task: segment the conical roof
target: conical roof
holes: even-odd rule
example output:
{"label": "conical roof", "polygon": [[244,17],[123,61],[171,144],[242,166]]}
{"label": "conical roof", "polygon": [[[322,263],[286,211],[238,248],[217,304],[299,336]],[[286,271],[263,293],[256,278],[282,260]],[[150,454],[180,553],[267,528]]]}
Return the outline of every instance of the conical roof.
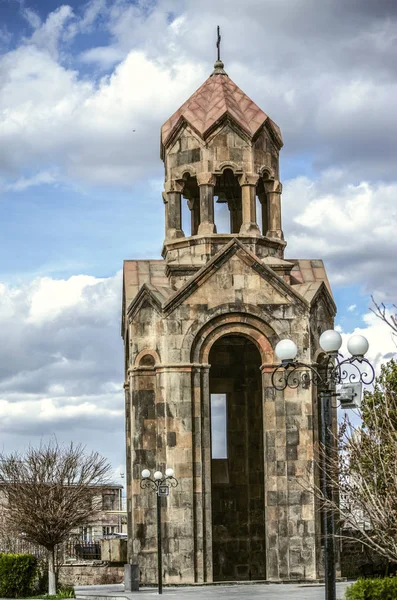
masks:
{"label": "conical roof", "polygon": [[252,139],[265,123],[271,131],[280,148],[283,144],[280,129],[229,77],[223,69],[223,63],[218,61],[212,74],[193,94],[164,124],[161,129],[161,141],[163,146],[167,145],[181,125],[185,121],[204,139],[210,134],[219,121],[228,116],[238,124],[244,131]]}

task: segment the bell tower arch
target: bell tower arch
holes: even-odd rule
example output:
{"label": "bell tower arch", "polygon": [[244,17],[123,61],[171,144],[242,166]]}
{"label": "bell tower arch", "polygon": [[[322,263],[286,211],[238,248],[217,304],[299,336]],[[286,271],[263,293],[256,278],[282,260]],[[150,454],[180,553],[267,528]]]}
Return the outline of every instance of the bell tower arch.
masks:
{"label": "bell tower arch", "polygon": [[[166,225],[163,255],[168,266],[172,283],[178,287],[175,265],[183,262],[185,275],[194,273],[234,236],[246,244],[261,258],[271,255],[283,259],[285,244],[281,223],[281,196],[282,188],[279,178],[279,153],[283,144],[279,128],[227,75],[222,61],[218,60],[211,75],[204,83],[163,125],[161,131],[161,157],[165,166],[165,183],[163,197],[165,205]],[[230,212],[230,222],[227,233],[218,233],[215,221],[215,203],[226,204]],[[182,204],[186,202],[191,212],[190,235],[186,235],[182,228]],[[260,204],[263,218],[259,222],[256,208]]]}

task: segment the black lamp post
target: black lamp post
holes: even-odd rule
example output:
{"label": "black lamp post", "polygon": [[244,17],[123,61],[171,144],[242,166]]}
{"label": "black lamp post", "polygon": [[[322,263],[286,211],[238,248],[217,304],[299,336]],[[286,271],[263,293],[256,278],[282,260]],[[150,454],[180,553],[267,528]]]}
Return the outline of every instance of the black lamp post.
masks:
{"label": "black lamp post", "polygon": [[[278,390],[284,390],[290,388],[306,387],[310,384],[320,388],[321,434],[321,442],[323,446],[321,488],[325,500],[332,500],[332,491],[327,470],[327,461],[332,451],[332,397],[335,393],[335,386],[344,382],[370,384],[374,381],[375,373],[373,367],[364,356],[368,350],[369,344],[365,337],[360,335],[354,335],[349,339],[347,347],[351,357],[345,358],[338,352],[343,342],[341,336],[336,330],[327,330],[320,337],[319,343],[325,354],[325,361],[320,365],[307,364],[296,360],[298,350],[296,344],[292,340],[286,339],[282,340],[276,345],[275,352],[282,364],[274,370],[272,376],[272,384]],[[326,503],[323,510],[324,554],[325,594],[326,600],[336,600],[336,585],[334,535],[334,518]]]}
{"label": "black lamp post", "polygon": [[157,502],[157,548],[158,570],[158,593],[162,595],[162,550],[161,527],[161,498],[169,495],[170,488],[178,486],[178,480],[174,477],[174,473],[173,469],[169,468],[165,470],[165,477],[161,471],[155,471],[152,480],[150,470],[144,469],[141,474],[142,479],[139,486],[143,489],[147,488],[156,492]]}

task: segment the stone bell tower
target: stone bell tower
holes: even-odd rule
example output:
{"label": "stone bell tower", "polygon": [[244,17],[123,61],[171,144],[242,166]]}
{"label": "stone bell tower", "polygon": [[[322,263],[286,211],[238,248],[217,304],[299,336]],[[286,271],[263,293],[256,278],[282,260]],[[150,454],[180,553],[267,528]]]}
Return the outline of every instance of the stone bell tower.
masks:
{"label": "stone bell tower", "polygon": [[[139,564],[142,583],[156,582],[156,500],[153,493],[140,489],[140,474],[143,468],[163,470],[172,466],[180,483],[163,504],[164,578],[169,583],[209,582],[219,580],[270,580],[317,579],[321,569],[320,523],[313,497],[302,486],[303,478],[313,477],[313,460],[318,434],[317,392],[310,387],[276,392],[271,383],[271,374],[277,362],[273,347],[286,336],[297,342],[302,360],[314,362],[320,334],[333,326],[335,308],[322,260],[284,259],[285,243],[281,223],[281,184],[279,180],[279,153],[283,144],[279,128],[228,76],[220,59],[209,78],[165,123],[161,130],[161,156],[165,166],[165,237],[161,260],[125,260],[121,333],[125,343],[125,378],[129,539],[129,560]],[[230,214],[227,233],[217,232],[214,204],[226,205]],[[183,232],[182,215],[188,206],[191,224]]]}

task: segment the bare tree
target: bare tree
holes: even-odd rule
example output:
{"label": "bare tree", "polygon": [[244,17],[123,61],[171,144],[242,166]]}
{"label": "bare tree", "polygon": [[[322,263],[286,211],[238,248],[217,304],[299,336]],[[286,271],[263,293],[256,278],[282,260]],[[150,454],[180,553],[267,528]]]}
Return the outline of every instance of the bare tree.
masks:
{"label": "bare tree", "polygon": [[320,448],[319,470],[325,467],[332,492],[331,499],[325,498],[320,487],[311,488],[322,504],[336,515],[339,525],[337,536],[346,539],[359,540],[376,553],[392,562],[397,562],[397,363],[392,360],[381,367],[381,374],[377,377],[373,392],[365,392],[359,423],[355,425],[346,417],[334,441],[338,451],[330,454]]}
{"label": "bare tree", "polygon": [[95,452],[87,453],[84,446],[71,444],[67,446],[59,445],[56,440],[46,444],[42,443],[38,448],[29,447],[25,453],[0,454],[0,482],[6,502],[4,504],[5,518],[10,529],[33,543],[45,548],[48,556],[49,594],[54,596],[56,589],[54,555],[56,546],[66,540],[71,531],[90,522],[100,507],[101,489],[109,483],[111,467],[104,458]]}
{"label": "bare tree", "polygon": [[[394,336],[397,336],[397,309],[397,305],[393,304],[390,311],[389,311],[387,306],[383,303],[377,303],[372,296],[372,300],[373,306],[369,309],[387,325],[391,328]],[[396,311],[394,314],[392,314],[394,310]]]}

